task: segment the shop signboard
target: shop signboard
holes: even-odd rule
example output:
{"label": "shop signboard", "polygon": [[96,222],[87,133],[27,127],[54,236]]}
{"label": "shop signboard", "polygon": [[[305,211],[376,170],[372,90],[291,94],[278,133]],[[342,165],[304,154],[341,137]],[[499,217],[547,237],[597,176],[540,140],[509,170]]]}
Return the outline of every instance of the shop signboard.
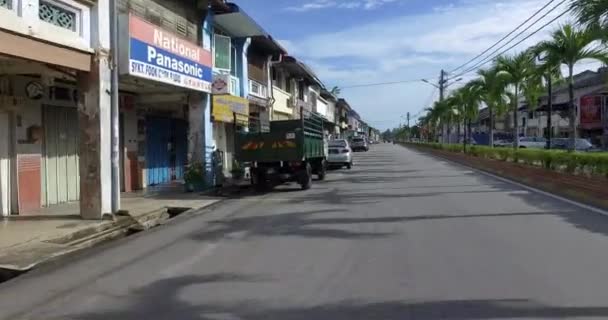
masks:
{"label": "shop signboard", "polygon": [[601,96],[585,96],[580,99],[580,121],[582,129],[588,129],[601,128],[602,123],[602,119],[601,115],[602,111],[602,101]]}
{"label": "shop signboard", "polygon": [[249,104],[248,100],[240,97],[229,95],[213,95],[212,116],[215,122],[234,123],[234,113],[237,113],[237,121],[243,123],[248,123],[249,111]]}
{"label": "shop signboard", "polygon": [[[136,16],[131,13],[128,17],[128,41],[121,41],[121,47],[127,46],[123,52],[123,61],[128,61],[128,65],[121,65],[121,73],[156,81],[202,92],[211,92],[212,72],[212,61],[210,52],[190,41],[171,33]],[[124,60],[124,54],[128,55]]]}

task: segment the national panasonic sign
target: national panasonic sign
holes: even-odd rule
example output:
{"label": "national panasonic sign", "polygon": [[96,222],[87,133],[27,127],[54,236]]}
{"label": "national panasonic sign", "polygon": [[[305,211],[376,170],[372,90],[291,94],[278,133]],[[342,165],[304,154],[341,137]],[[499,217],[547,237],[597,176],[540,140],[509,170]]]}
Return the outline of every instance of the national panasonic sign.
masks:
{"label": "national panasonic sign", "polygon": [[211,92],[212,72],[212,61],[210,52],[196,45],[130,14],[129,19],[129,58],[128,73],[131,75],[204,92]]}

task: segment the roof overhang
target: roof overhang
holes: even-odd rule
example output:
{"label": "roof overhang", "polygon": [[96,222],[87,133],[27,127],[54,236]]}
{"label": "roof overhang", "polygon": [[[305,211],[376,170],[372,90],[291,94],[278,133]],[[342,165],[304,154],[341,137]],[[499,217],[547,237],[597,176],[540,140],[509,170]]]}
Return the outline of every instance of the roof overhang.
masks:
{"label": "roof overhang", "polygon": [[302,78],[307,80],[313,84],[317,84],[321,87],[324,87],[321,81],[308,66],[303,63],[299,61],[294,57],[290,56],[283,56],[283,62],[279,65],[283,68],[293,76]]}
{"label": "roof overhang", "polygon": [[252,18],[237,5],[232,3],[228,3],[232,11],[229,13],[218,14],[214,16],[214,23],[231,36],[240,38],[241,37],[268,36],[267,32]]}

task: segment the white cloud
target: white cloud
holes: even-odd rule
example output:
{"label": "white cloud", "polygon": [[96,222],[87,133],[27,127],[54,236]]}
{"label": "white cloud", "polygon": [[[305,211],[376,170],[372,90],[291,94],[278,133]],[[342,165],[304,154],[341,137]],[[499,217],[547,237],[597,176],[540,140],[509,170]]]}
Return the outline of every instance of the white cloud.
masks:
{"label": "white cloud", "polygon": [[[311,65],[326,84],[343,86],[421,78],[435,79],[442,68],[449,70],[466,61],[493,44],[545,4],[546,0],[462,0],[453,4],[437,7],[422,15],[406,15],[337,31],[314,34],[302,39],[290,39],[295,54]],[[416,84],[408,83],[383,87],[379,86],[345,89],[342,94],[366,118],[377,119],[379,110],[384,114],[402,114],[409,111],[413,114],[424,108],[433,87],[423,83]],[[516,51],[548,37],[549,31],[557,25],[556,23],[531,37],[511,51]],[[371,1],[353,0],[340,4],[363,9],[377,6],[391,1],[381,0]],[[544,18],[525,35],[552,19],[564,10],[562,6]],[[320,0],[315,3],[323,3],[328,6],[337,6],[337,1]],[[397,123],[388,123],[384,126],[393,126]],[[566,17],[558,21],[565,21]]]}
{"label": "white cloud", "polygon": [[327,0],[314,0],[299,5],[286,7],[285,9],[289,11],[304,12],[313,10],[317,10],[329,8],[350,9],[355,9],[362,8],[360,9],[370,10],[375,9],[389,3],[395,2],[398,0],[352,0],[344,2],[339,1]]}

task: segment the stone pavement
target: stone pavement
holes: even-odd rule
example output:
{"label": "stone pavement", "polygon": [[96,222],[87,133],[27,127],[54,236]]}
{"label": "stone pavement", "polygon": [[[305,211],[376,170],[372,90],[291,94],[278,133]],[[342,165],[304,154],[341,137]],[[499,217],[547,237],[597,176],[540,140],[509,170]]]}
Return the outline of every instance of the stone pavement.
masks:
{"label": "stone pavement", "polygon": [[126,213],[109,220],[82,220],[78,214],[79,206],[77,202],[40,209],[33,215],[14,216],[0,220],[0,269],[26,271],[40,263],[61,255],[76,251],[110,239],[119,237],[134,229],[141,230],[150,228],[173,215],[189,210],[207,207],[217,202],[219,198],[193,193],[185,193],[172,188],[161,188],[139,193],[131,193],[123,194],[121,200],[121,209]]}

